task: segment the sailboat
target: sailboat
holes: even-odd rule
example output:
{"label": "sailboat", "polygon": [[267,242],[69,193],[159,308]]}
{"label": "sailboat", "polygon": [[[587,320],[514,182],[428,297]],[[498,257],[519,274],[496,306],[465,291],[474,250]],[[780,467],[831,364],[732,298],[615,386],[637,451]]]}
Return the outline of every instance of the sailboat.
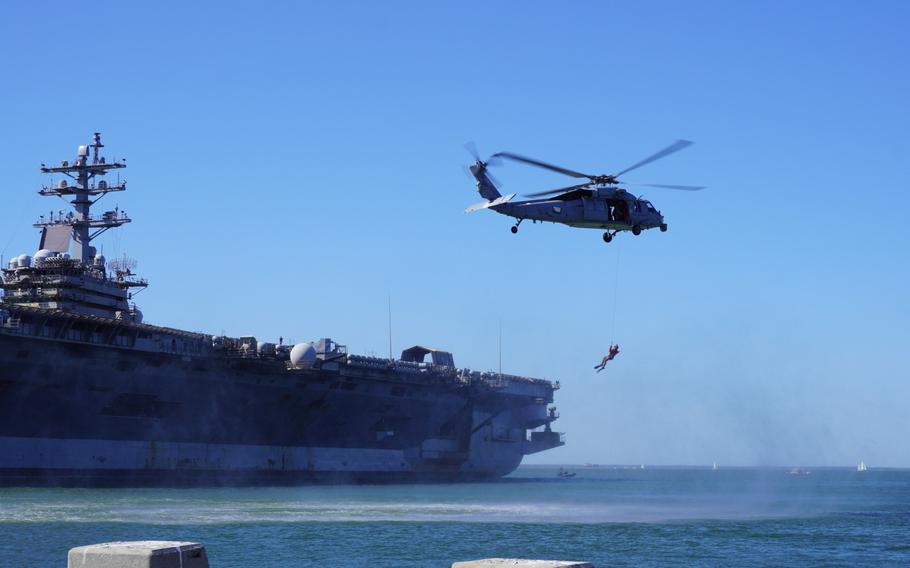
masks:
{"label": "sailboat", "polygon": [[718,468],[718,467],[715,461],[712,466],[712,470],[717,470]]}
{"label": "sailboat", "polygon": [[857,469],[858,472],[863,472],[867,471],[867,467],[863,461],[862,461],[858,464]]}

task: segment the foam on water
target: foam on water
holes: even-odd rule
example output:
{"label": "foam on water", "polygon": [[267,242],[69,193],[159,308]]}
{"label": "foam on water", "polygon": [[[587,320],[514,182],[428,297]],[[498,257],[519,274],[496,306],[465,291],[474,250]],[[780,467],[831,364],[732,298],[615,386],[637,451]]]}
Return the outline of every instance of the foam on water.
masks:
{"label": "foam on water", "polygon": [[577,478],[555,481],[548,469],[523,470],[523,476],[504,483],[453,485],[296,487],[282,488],[150,489],[0,489],[0,522],[113,522],[173,525],[178,524],[289,522],[345,522],[349,521],[559,523],[652,522],[698,519],[747,519],[821,515],[839,511],[852,511],[860,504],[844,495],[832,498],[829,476],[819,475],[812,479],[784,475],[778,470],[725,472],[658,470],[623,472],[607,470],[581,470]]}

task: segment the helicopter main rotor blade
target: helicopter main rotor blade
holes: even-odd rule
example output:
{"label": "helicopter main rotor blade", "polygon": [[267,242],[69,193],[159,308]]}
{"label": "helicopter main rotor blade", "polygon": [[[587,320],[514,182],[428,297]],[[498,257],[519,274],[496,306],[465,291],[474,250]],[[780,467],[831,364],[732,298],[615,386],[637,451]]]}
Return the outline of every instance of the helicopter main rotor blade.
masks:
{"label": "helicopter main rotor blade", "polygon": [[641,161],[614,175],[616,177],[620,176],[628,172],[655,161],[681,150],[693,144],[693,142],[686,140],[677,140],[676,142],[649,157]]}
{"label": "helicopter main rotor blade", "polygon": [[591,178],[591,176],[578,172],[550,164],[519,155],[507,152],[498,152],[491,157],[495,158],[502,157],[540,167],[566,175],[578,178]]}
{"label": "helicopter main rotor blade", "polygon": [[635,183],[629,183],[621,182],[625,185],[639,186],[648,187],[669,189],[689,191],[696,191],[701,190],[706,188],[706,186],[693,186],[679,185],[657,184]]}
{"label": "helicopter main rotor blade", "polygon": [[584,183],[552,190],[545,191],[527,194],[524,195],[527,197],[538,197],[543,196],[563,193],[577,189],[581,189],[591,184],[588,183]]}

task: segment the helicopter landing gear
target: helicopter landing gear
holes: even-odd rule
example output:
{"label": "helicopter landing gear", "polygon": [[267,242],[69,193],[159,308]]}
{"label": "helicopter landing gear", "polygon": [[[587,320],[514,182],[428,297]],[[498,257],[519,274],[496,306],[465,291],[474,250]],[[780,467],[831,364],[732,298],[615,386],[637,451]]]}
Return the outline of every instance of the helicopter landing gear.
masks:
{"label": "helicopter landing gear", "polygon": [[604,242],[609,243],[611,242],[613,238],[613,234],[612,234],[608,231],[607,231],[603,234],[603,238]]}
{"label": "helicopter landing gear", "polygon": [[512,234],[517,234],[518,230],[518,228],[523,219],[518,219],[518,220],[515,225],[510,228],[510,230]]}
{"label": "helicopter landing gear", "polygon": [[635,225],[632,227],[632,231],[633,235],[637,236],[641,234],[642,229],[641,229],[640,225]]}
{"label": "helicopter landing gear", "polygon": [[666,223],[662,223],[660,226],[660,231],[662,232],[666,232],[668,228],[668,226]]}

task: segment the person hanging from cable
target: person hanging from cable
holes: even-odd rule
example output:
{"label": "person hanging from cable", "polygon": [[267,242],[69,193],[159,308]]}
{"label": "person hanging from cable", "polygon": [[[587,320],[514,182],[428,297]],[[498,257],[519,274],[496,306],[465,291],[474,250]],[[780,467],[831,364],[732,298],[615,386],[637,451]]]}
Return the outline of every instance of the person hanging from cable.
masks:
{"label": "person hanging from cable", "polygon": [[[618,344],[613,342],[616,328],[616,318],[618,302],[619,282],[620,264],[619,266],[620,254],[620,248],[616,247],[616,266],[614,274],[615,278],[614,283],[614,289],[611,339],[611,343],[607,354],[598,365],[593,368],[599,373],[606,367],[607,363],[613,360],[620,353],[620,348]],[[614,209],[614,218],[621,220],[619,217],[622,213],[628,214],[627,204],[622,200]],[[619,210],[621,205],[626,205],[626,211]]]}
{"label": "person hanging from cable", "polygon": [[607,363],[615,358],[619,354],[620,350],[618,344],[614,344],[610,346],[610,347],[607,355],[604,356],[600,364],[594,367],[598,373],[602,371],[605,367]]}

